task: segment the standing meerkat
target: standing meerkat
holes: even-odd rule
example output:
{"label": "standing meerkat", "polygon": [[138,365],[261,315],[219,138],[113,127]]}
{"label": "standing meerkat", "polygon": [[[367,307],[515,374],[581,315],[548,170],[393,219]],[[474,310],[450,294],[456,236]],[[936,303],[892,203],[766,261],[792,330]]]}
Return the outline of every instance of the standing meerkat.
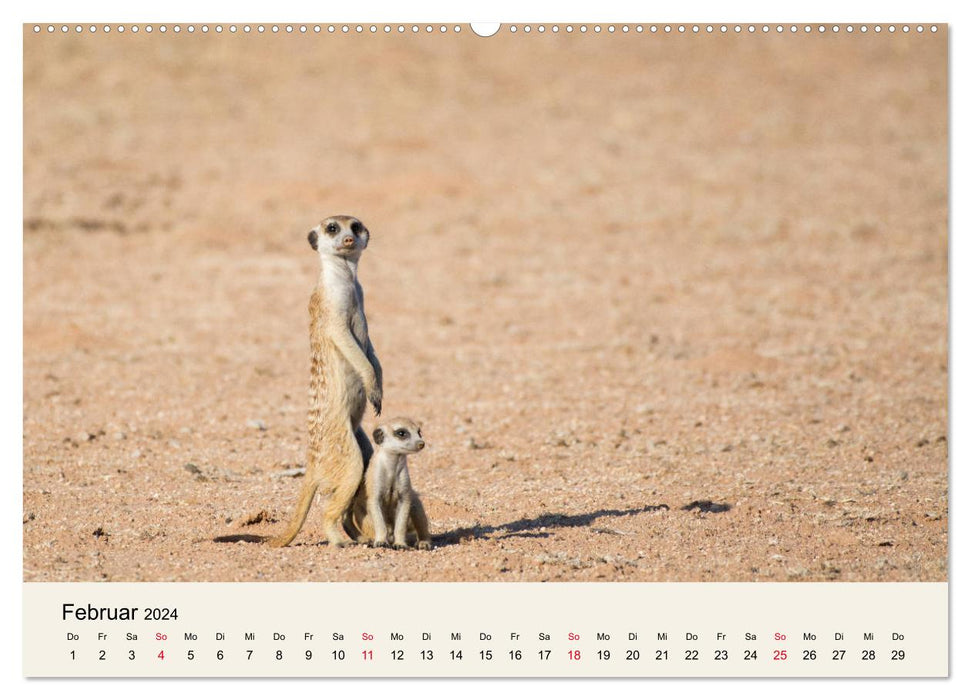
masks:
{"label": "standing meerkat", "polygon": [[382,397],[382,370],[369,338],[361,285],[358,281],[358,262],[369,241],[369,232],[358,218],[347,216],[332,216],[321,221],[308,235],[309,244],[320,255],[321,271],[309,303],[311,356],[310,406],[308,417],[309,439],[306,471],[295,512],[285,532],[269,542],[273,546],[287,546],[303,526],[315,493],[320,488],[323,499],[323,528],[329,544],[340,547],[350,542],[341,525],[342,517],[351,505],[372,451],[370,443],[360,424],[369,401],[380,416]]}
{"label": "standing meerkat", "polygon": [[375,452],[366,472],[364,482],[360,487],[355,498],[353,508],[345,517],[346,528],[360,541],[373,540],[374,546],[389,546],[388,523],[393,522],[392,542],[395,548],[408,548],[408,534],[415,534],[418,549],[431,549],[431,543],[427,517],[420,498],[411,485],[407,464],[407,455],[419,452],[425,445],[419,424],[408,418],[395,418],[374,429]]}

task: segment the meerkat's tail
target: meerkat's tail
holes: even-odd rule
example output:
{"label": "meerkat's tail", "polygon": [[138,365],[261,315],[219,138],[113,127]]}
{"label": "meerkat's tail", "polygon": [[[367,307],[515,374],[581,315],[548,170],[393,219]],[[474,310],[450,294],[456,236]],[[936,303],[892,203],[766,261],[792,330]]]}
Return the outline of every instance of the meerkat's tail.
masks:
{"label": "meerkat's tail", "polygon": [[299,497],[296,510],[285,532],[281,535],[269,540],[269,546],[274,547],[283,547],[289,545],[301,529],[306,519],[315,494],[318,488],[318,481],[310,478],[305,478]]}

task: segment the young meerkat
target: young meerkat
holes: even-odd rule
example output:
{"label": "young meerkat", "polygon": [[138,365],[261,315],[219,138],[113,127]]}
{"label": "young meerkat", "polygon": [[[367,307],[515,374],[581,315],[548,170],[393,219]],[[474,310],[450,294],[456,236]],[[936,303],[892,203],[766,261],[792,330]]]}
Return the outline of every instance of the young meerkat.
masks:
{"label": "young meerkat", "polygon": [[321,221],[308,235],[309,244],[319,255],[321,270],[309,303],[311,358],[310,407],[308,415],[309,441],[306,472],[293,517],[283,534],[270,540],[272,546],[285,546],[293,540],[303,525],[318,487],[323,497],[323,527],[329,544],[340,547],[350,542],[340,522],[351,505],[373,448],[360,424],[368,401],[380,415],[382,398],[382,370],[369,337],[361,285],[358,281],[358,262],[369,241],[369,232],[359,219],[349,216],[332,216]]}
{"label": "young meerkat", "polygon": [[358,490],[352,512],[345,517],[346,528],[361,541],[373,540],[374,546],[389,546],[388,523],[393,521],[393,532],[391,542],[396,549],[408,548],[408,535],[414,534],[418,549],[431,549],[431,541],[426,513],[418,494],[412,489],[406,456],[421,451],[425,445],[419,424],[408,418],[396,418],[380,425],[374,431],[375,452],[365,474],[364,482]]}

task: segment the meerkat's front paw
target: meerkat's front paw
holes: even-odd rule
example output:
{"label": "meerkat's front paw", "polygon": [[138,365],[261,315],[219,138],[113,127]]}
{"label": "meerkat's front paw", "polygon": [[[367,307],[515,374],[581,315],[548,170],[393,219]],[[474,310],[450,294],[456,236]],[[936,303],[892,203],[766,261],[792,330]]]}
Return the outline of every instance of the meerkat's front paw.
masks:
{"label": "meerkat's front paw", "polygon": [[382,406],[383,392],[382,388],[376,384],[368,392],[367,397],[374,409],[376,415],[380,415]]}
{"label": "meerkat's front paw", "polygon": [[371,547],[378,548],[387,548],[391,546],[389,542],[385,539],[380,540],[376,539],[371,543]]}
{"label": "meerkat's front paw", "polygon": [[395,550],[404,550],[409,549],[408,545],[403,543],[395,542],[393,546]]}
{"label": "meerkat's front paw", "polygon": [[430,541],[419,541],[417,544],[417,548],[420,550],[432,550],[432,545]]}

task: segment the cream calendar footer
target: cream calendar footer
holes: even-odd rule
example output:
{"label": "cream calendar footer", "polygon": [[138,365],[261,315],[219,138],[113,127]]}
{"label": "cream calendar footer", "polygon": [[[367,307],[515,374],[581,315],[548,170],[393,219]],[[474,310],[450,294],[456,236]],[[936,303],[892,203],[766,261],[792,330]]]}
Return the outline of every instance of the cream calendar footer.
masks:
{"label": "cream calendar footer", "polygon": [[575,583],[550,584],[426,583],[131,583],[127,584],[29,583],[24,585],[24,674],[33,677],[112,676],[769,676],[946,676],[948,672],[948,589],[946,583]]}

